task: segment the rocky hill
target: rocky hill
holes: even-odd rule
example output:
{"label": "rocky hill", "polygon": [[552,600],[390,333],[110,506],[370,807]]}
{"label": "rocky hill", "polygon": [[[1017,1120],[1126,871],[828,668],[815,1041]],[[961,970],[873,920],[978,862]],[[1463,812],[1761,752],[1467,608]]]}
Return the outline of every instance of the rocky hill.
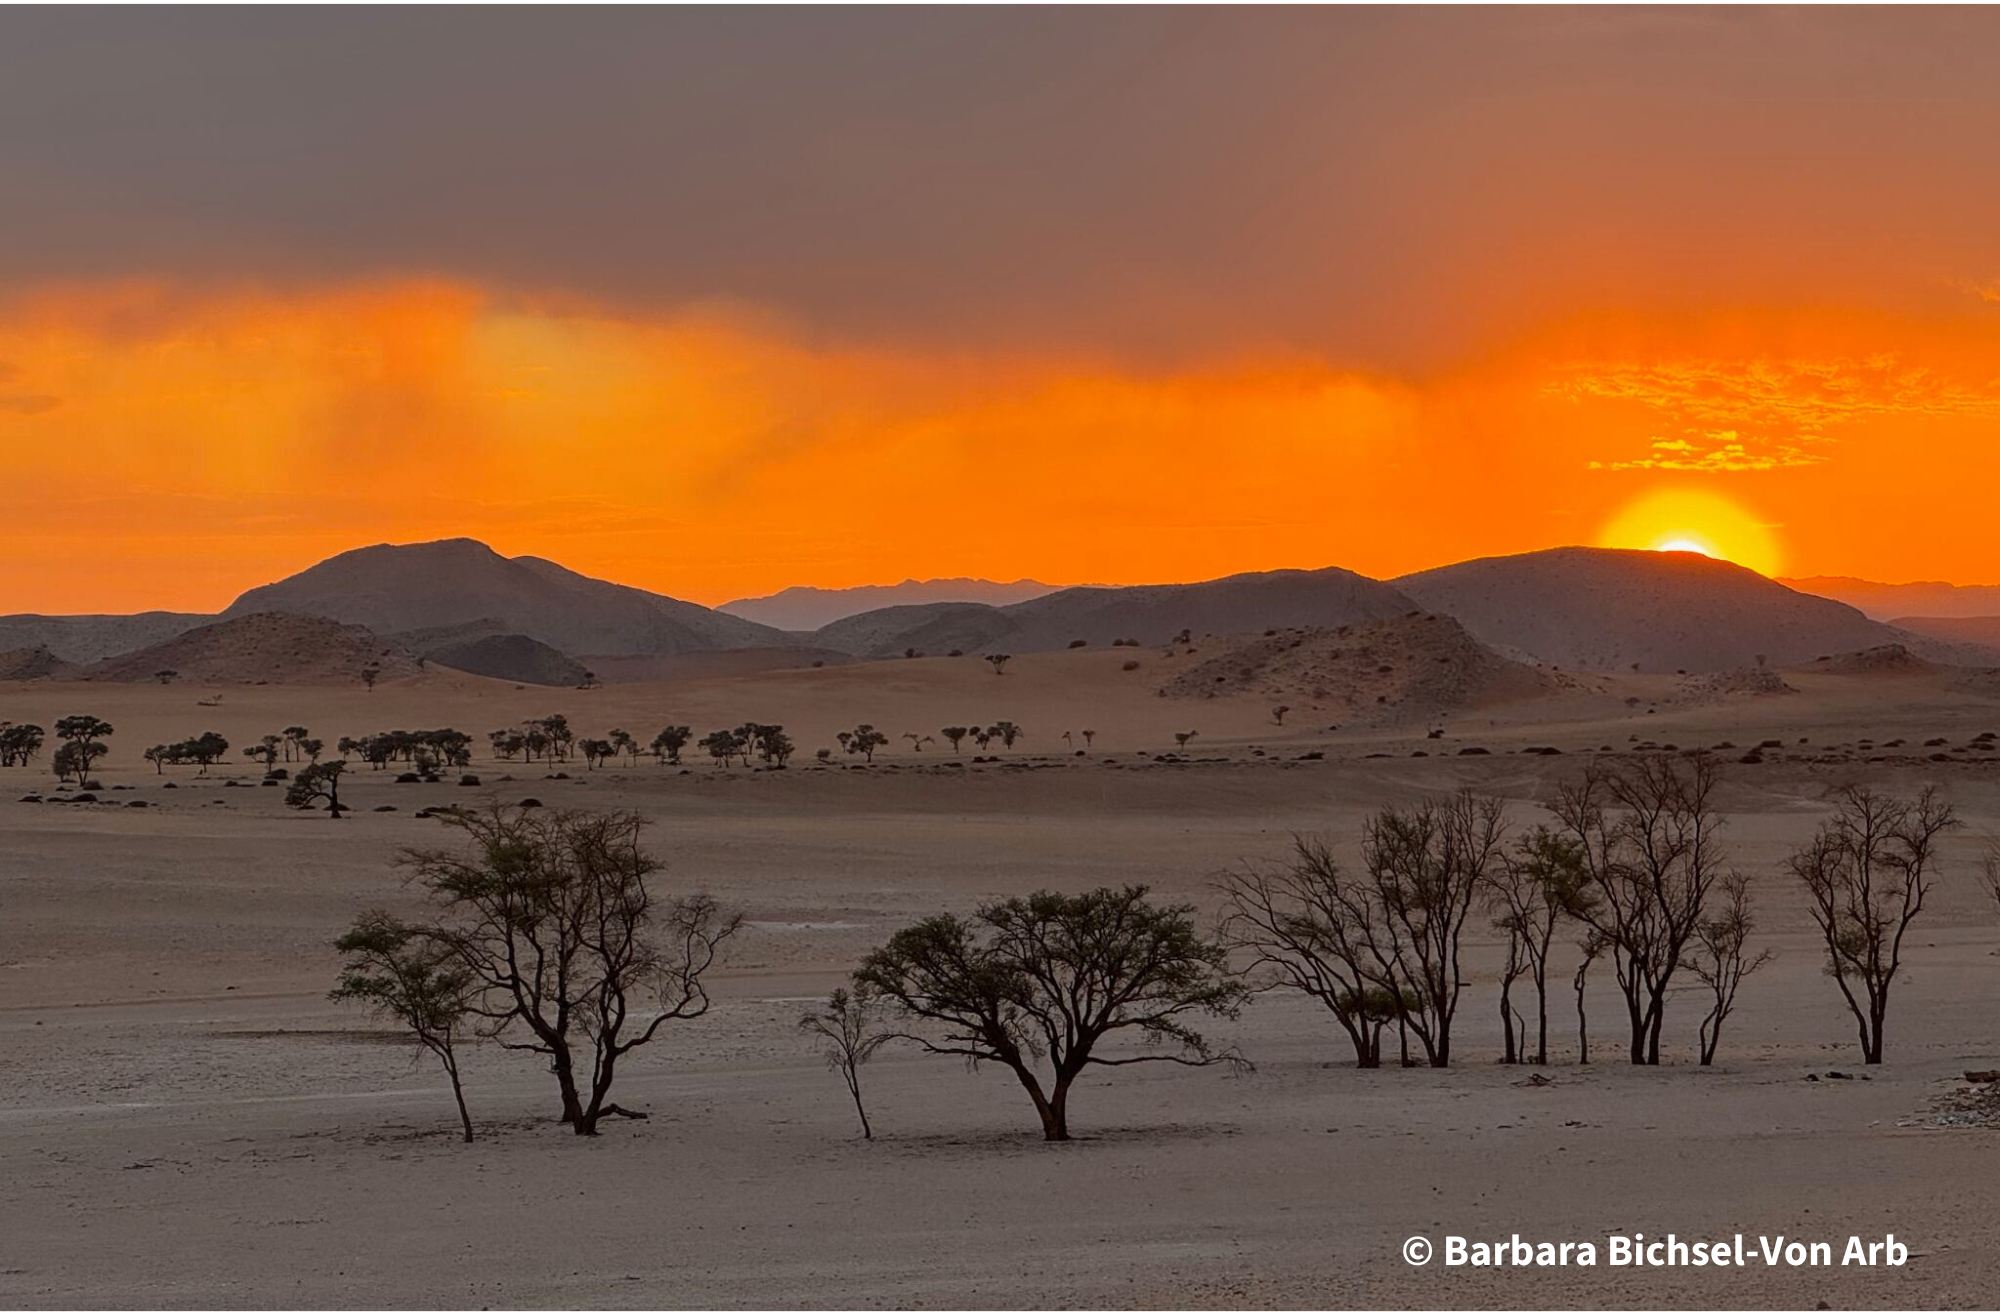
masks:
{"label": "rocky hill", "polygon": [[360,684],[366,667],[375,666],[382,682],[415,676],[421,670],[415,657],[404,648],[366,629],[313,616],[256,613],[195,628],[166,641],[74,671],[75,679],[100,682],[144,682],[163,677],[171,670],[173,681],[192,684],[267,683],[334,685]]}
{"label": "rocky hill", "polygon": [[740,599],[722,604],[720,611],[783,630],[811,633],[848,617],[886,608],[924,606],[942,603],[975,603],[996,608],[1056,592],[1057,586],[1026,579],[1002,583],[973,577],[921,580],[909,579],[895,585],[870,585],[835,589],[795,586],[765,597]]}
{"label": "rocky hill", "polygon": [[288,578],[246,592],[222,613],[227,618],[272,611],[318,616],[387,633],[493,621],[502,631],[523,634],[570,656],[663,654],[783,645],[794,640],[774,629],[691,603],[582,575],[537,557],[508,558],[471,539],[454,539],[414,545],[379,545],[342,553]]}

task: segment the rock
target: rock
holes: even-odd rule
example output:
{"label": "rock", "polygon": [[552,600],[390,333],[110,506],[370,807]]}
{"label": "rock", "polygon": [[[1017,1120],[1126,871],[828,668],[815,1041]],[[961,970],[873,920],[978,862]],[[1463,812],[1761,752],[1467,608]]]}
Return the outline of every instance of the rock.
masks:
{"label": "rock", "polygon": [[465,787],[478,787],[481,783],[479,776],[470,774],[462,774],[458,780],[458,786]]}
{"label": "rock", "polygon": [[1966,1071],[1963,1076],[1968,1082],[1977,1084],[1992,1083],[2000,1083],[2000,1069],[1978,1071]]}

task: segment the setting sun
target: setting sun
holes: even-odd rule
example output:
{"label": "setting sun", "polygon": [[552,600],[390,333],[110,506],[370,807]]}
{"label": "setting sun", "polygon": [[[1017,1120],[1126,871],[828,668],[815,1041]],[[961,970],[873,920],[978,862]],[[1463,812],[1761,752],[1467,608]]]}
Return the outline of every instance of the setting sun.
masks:
{"label": "setting sun", "polygon": [[1771,577],[1782,568],[1782,552],[1772,527],[1738,504],[1720,495],[1702,491],[1669,489],[1647,495],[1627,505],[1606,524],[1598,537],[1599,546],[1675,552],[1690,552],[1733,562]]}

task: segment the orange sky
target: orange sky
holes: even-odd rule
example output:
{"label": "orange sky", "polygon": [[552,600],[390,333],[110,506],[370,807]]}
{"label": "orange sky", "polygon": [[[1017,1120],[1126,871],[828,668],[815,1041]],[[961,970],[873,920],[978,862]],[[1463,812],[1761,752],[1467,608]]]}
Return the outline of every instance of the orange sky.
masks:
{"label": "orange sky", "polygon": [[357,544],[463,535],[710,604],[799,582],[838,585],[937,575],[1034,576],[1058,582],[1185,579],[1259,568],[1340,564],[1383,577],[1472,555],[1601,540],[1623,510],[1664,488],[1709,497],[1657,527],[1708,536],[1722,552],[1781,572],[2000,580],[2000,540],[1989,519],[2000,472],[1995,306],[1943,288],[1928,319],[1819,308],[1736,310],[1673,317],[1575,316],[1421,379],[1359,372],[1300,355],[1236,354],[1169,370],[1059,354],[943,354],[809,342],[775,322],[701,311],[637,319],[436,281],[403,279],[263,292],[127,282],[42,288],[0,302],[0,444],[8,458],[10,545],[0,562],[0,610],[218,609],[238,591]]}
{"label": "orange sky", "polygon": [[2000,9],[1512,7],[1477,9],[504,10],[479,19],[426,10],[8,10],[0,20],[0,355],[0,472],[7,490],[0,612],[219,608],[239,592],[356,545],[461,535],[705,603],[782,588],[955,575],[1135,583],[1334,563],[1383,577],[1470,556],[1562,545],[1694,543],[1768,571],[2000,582],[1991,504],[2000,479],[2000,86],[1991,73]]}

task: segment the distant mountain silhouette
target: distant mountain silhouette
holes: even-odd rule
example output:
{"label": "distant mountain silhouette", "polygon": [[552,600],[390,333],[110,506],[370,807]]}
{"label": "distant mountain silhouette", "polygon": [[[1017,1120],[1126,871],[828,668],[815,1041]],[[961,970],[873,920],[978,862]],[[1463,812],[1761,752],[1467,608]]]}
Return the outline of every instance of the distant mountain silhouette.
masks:
{"label": "distant mountain silhouette", "polygon": [[2000,614],[1979,616],[1957,617],[1919,616],[1898,617],[1892,621],[1893,627],[1937,641],[1960,644],[1971,644],[1990,650],[1992,663],[2000,666]]}
{"label": "distant mountain silhouette", "polygon": [[811,632],[851,616],[890,607],[969,602],[998,607],[1032,599],[1058,591],[1058,586],[1027,579],[1004,583],[969,577],[922,580],[909,579],[894,585],[867,585],[840,589],[794,586],[768,596],[730,601],[717,608],[723,612],[787,631]]}
{"label": "distant mountain silhouette", "polygon": [[1839,601],[1858,608],[1874,620],[1897,622],[1904,616],[1955,618],[2000,616],[2000,585],[1958,585],[1941,582],[1882,583],[1844,576],[1817,576],[1780,581],[1799,591]]}
{"label": "distant mountain silhouette", "polygon": [[1398,578],[1393,583],[1426,608],[1456,618],[1478,639],[1497,648],[1570,669],[1713,672],[1751,665],[1761,656],[1776,665],[1800,664],[1822,656],[1908,641],[1911,636],[1871,620],[1850,605],[1799,592],[1742,567],[1693,553],[1571,547],[1465,562]]}
{"label": "distant mountain silhouette", "polygon": [[1112,587],[1076,587],[1000,608],[948,603],[888,608],[851,617],[814,634],[818,644],[867,656],[889,656],[911,648],[935,655],[956,648],[969,652],[1062,650],[1080,639],[1090,646],[1107,646],[1121,638],[1157,646],[1185,630],[1195,634],[1240,634],[1280,627],[1330,627],[1395,617],[1418,607],[1394,587],[1341,568],[1246,573],[1198,583]]}
{"label": "distant mountain silhouette", "polygon": [[288,578],[246,592],[223,612],[225,618],[272,611],[321,616],[388,634],[493,620],[503,631],[523,634],[570,656],[662,654],[782,645],[792,640],[777,630],[688,602],[578,574],[552,562],[534,557],[505,558],[477,540],[453,539],[422,544],[373,546],[342,553]]}
{"label": "distant mountain silhouette", "polygon": [[375,665],[383,682],[414,676],[421,670],[414,656],[401,646],[365,628],[313,616],[276,613],[254,613],[197,627],[163,642],[70,672],[69,678],[100,682],[143,682],[153,680],[160,671],[174,670],[178,682],[193,684],[258,683],[360,685],[364,668]]}

